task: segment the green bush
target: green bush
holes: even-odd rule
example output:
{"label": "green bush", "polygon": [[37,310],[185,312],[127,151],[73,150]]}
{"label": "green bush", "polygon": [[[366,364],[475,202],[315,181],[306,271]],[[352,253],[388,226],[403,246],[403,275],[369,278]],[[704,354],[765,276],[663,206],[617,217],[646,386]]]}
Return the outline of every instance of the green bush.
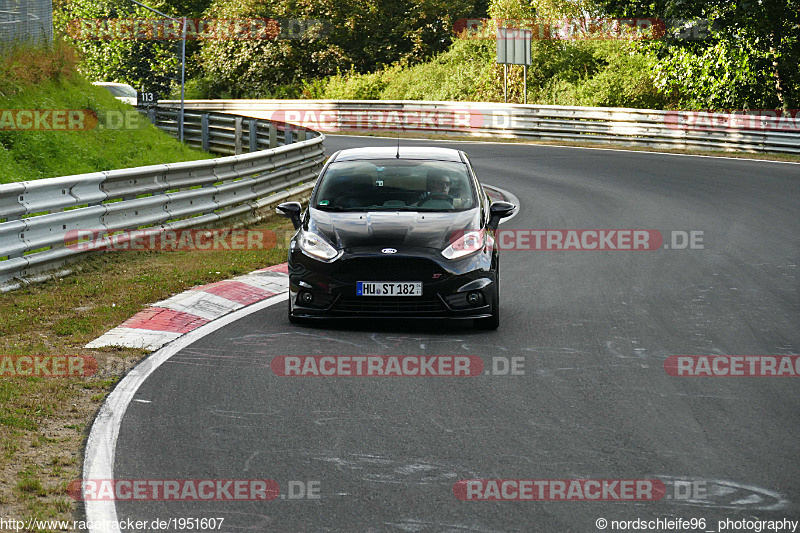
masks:
{"label": "green bush", "polygon": [[[528,69],[528,104],[660,108],[666,101],[655,85],[655,56],[636,44],[616,41],[533,41],[532,64]],[[313,98],[503,102],[503,67],[495,63],[496,46],[494,40],[476,40],[460,39],[455,41],[449,50],[428,62],[403,68],[399,64],[371,74],[346,73],[331,77],[324,84],[317,83],[307,95]],[[509,102],[523,102],[523,70],[521,66],[510,66],[508,84]]]}
{"label": "green bush", "polygon": [[490,83],[492,60],[489,59],[488,49],[494,47],[493,42],[457,40],[447,52],[441,54],[429,62],[410,66],[398,64],[376,72],[367,74],[350,73],[333,76],[321,83],[309,85],[310,90],[306,95],[313,98],[337,99],[448,100],[471,100],[484,84]]}
{"label": "green bush", "polygon": [[431,61],[393,72],[389,83],[382,93],[382,99],[406,99],[413,100],[460,101],[471,100],[491,83],[494,43],[490,41],[471,41],[462,39],[454,42],[450,50],[438,56]]}
{"label": "green bush", "polygon": [[374,73],[362,74],[353,73],[331,77],[323,87],[320,98],[331,99],[374,100],[381,99],[383,91],[391,82],[392,76],[400,70],[397,66],[387,69],[378,71]]}
{"label": "green bush", "polygon": [[747,42],[737,43],[723,39],[707,47],[676,47],[671,49],[655,67],[657,87],[673,101],[676,107],[702,109],[770,108],[781,107],[774,92],[775,82],[769,75],[770,63],[766,57],[747,47]]}
{"label": "green bush", "polygon": [[655,70],[656,58],[642,50],[638,50],[636,45],[623,42],[608,42],[594,44],[599,56],[603,58],[604,66],[598,69],[594,75],[583,79],[576,87],[577,105],[586,106],[645,108],[663,108],[667,102],[664,96],[655,86]]}

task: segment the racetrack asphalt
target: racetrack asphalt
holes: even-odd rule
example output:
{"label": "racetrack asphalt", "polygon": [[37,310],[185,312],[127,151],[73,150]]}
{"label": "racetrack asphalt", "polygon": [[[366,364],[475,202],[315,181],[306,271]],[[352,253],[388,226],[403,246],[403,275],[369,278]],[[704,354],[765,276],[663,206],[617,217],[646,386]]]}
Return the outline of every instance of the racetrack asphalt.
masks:
{"label": "racetrack asphalt", "polygon": [[[285,302],[258,310],[209,334],[172,356],[142,383],[122,419],[114,465],[115,479],[273,479],[279,484],[282,496],[272,501],[118,501],[116,507],[119,519],[225,518],[221,531],[598,531],[597,519],[617,520],[694,519],[689,531],[718,531],[717,520],[800,519],[800,380],[790,377],[673,377],[666,373],[663,362],[673,355],[800,355],[800,299],[798,295],[800,165],[623,151],[495,143],[409,141],[400,143],[459,147],[467,152],[481,181],[513,193],[521,202],[519,214],[502,229],[657,229],[671,246],[673,231],[703,232],[697,249],[617,250],[502,250],[501,255],[501,327],[495,332],[476,331],[467,324],[368,321],[296,326],[287,322]],[[516,358],[524,373],[467,377],[278,377],[270,368],[273,358],[286,355],[479,356],[488,370]],[[453,493],[456,482],[470,479],[604,480],[659,479],[667,493],[656,501],[460,501]],[[345,147],[394,145],[394,139],[327,136],[326,153]],[[301,483],[320,497],[296,498]]]}

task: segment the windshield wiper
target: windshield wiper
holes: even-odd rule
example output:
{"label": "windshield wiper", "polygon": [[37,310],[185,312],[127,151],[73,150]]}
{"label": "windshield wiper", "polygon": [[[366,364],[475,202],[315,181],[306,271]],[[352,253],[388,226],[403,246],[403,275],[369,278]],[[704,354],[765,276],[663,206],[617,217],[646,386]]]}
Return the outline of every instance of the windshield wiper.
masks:
{"label": "windshield wiper", "polygon": [[345,208],[339,205],[317,205],[313,207],[316,209],[328,211],[343,211],[346,209]]}

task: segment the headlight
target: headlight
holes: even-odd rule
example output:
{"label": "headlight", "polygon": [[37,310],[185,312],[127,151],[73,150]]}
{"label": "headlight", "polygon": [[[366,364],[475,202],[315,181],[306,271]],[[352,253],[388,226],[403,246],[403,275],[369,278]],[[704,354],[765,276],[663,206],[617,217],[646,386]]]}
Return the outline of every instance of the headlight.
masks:
{"label": "headlight", "polygon": [[301,251],[313,258],[326,262],[331,262],[336,259],[341,255],[341,251],[338,251],[325,240],[321,237],[313,233],[302,231],[297,240],[299,246]]}
{"label": "headlight", "polygon": [[465,231],[441,253],[446,259],[458,259],[480,251],[484,247],[485,241],[485,233],[482,231]]}

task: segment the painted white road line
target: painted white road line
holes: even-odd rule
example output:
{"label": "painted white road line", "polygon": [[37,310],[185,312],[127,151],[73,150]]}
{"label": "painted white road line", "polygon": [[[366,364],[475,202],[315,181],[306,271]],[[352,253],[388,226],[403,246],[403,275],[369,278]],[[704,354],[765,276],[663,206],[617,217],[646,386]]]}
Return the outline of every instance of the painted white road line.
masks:
{"label": "painted white road line", "polygon": [[[182,349],[210,334],[242,318],[288,299],[288,292],[280,294],[236,311],[202,326],[182,336],[167,346],[152,354],[131,370],[117,385],[105,401],[94,421],[86,444],[83,474],[83,480],[102,479],[114,479],[114,464],[117,439],[124,414],[142,383],[161,365]],[[87,521],[92,525],[98,526],[118,521],[115,501],[85,501]],[[90,533],[106,533],[99,527],[89,528]]]}

